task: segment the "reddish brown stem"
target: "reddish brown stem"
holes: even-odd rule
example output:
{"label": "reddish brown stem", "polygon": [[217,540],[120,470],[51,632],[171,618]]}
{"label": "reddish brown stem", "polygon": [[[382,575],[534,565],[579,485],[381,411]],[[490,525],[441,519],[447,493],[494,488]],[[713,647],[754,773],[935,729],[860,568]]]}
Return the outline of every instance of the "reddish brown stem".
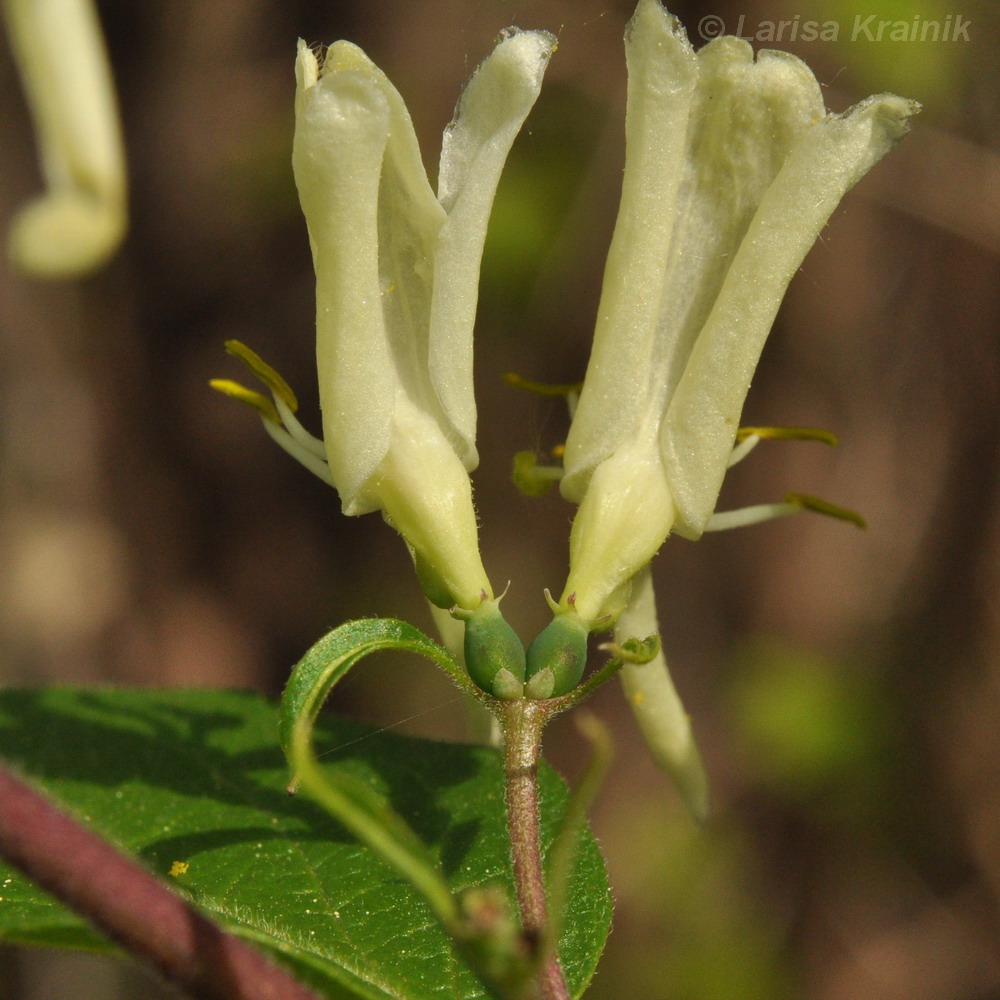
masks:
{"label": "reddish brown stem", "polygon": [[[524,935],[534,950],[548,946],[548,918],[540,842],[537,770],[541,752],[541,736],[544,725],[551,713],[539,702],[523,699],[508,703],[503,720],[506,805],[515,881]],[[551,952],[543,956],[537,979],[541,1000],[571,1000],[553,942]]]}
{"label": "reddish brown stem", "polygon": [[240,939],[224,931],[158,881],[140,865],[55,806],[25,782],[0,765],[0,854],[67,906],[77,912],[137,958],[155,967],[170,981],[198,1000],[320,1000],[315,994]]}

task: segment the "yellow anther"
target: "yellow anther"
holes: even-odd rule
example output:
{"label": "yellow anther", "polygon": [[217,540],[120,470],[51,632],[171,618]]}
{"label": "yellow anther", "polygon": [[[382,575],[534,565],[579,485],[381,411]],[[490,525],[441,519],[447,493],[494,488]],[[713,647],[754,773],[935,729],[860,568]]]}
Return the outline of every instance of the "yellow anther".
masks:
{"label": "yellow anther", "polygon": [[788,493],[783,498],[785,502],[801,508],[852,523],[863,529],[867,529],[867,522],[861,514],[853,510],[835,505],[815,496],[797,493]]}
{"label": "yellow anther", "polygon": [[820,428],[794,427],[740,427],[736,436],[736,441],[741,442],[752,436],[764,439],[805,440],[817,441],[832,446],[837,445],[838,440],[832,432]]}
{"label": "yellow anther", "polygon": [[565,454],[565,444],[557,444],[551,449],[550,453],[553,458],[560,460],[562,460]]}
{"label": "yellow anther", "polygon": [[535,453],[531,451],[520,451],[514,455],[512,474],[512,479],[515,485],[522,494],[533,497],[540,497],[545,495],[562,476],[563,472],[562,467],[544,466],[539,465]]}
{"label": "yellow anther", "polygon": [[265,384],[272,393],[283,401],[293,413],[298,409],[298,404],[295,394],[281,375],[255,352],[240,341],[232,339],[225,342],[225,348],[228,353],[243,361],[258,379]]}
{"label": "yellow anther", "polygon": [[254,409],[267,421],[280,427],[281,421],[273,402],[267,397],[260,393],[249,389],[234,381],[223,379],[214,379],[209,382],[210,387],[223,394],[244,403]]}
{"label": "yellow anther", "polygon": [[527,379],[516,373],[508,373],[504,375],[504,379],[510,386],[540,395],[549,397],[579,395],[583,386],[582,382],[563,384],[548,384]]}

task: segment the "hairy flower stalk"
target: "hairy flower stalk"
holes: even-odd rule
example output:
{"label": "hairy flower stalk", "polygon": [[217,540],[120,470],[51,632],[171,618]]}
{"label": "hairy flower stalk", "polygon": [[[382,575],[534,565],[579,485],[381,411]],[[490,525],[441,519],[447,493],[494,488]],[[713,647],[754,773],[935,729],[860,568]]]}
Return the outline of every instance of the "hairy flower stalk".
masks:
{"label": "hairy flower stalk", "polygon": [[41,277],[68,277],[84,274],[102,265],[117,250],[126,230],[126,170],[114,88],[98,18],[91,0],[5,0],[4,9],[9,36],[38,136],[41,165],[48,191],[21,209],[13,221],[8,240],[8,254],[15,265],[27,273]]}
{"label": "hairy flower stalk", "polygon": [[888,94],[869,98],[842,115],[826,113],[818,83],[804,62],[789,54],[763,50],[755,62],[750,44],[733,36],[715,39],[695,54],[680,24],[654,0],[641,0],[626,34],[629,81],[626,127],[626,162],[620,211],[608,257],[591,358],[566,445],[563,494],[580,505],[572,530],[570,572],[560,603],[590,621],[618,614],[625,605],[630,579],[647,564],[671,531],[697,539],[709,524],[735,440],[740,413],[756,365],[786,287],[842,196],[905,134],[917,104]]}

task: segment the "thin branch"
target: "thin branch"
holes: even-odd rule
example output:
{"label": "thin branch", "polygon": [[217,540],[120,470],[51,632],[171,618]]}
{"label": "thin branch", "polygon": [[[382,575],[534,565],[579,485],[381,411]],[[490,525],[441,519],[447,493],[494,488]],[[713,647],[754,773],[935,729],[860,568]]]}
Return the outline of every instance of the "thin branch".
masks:
{"label": "thin branch", "polygon": [[318,996],[240,939],[222,929],[167,888],[138,863],[65,813],[6,768],[0,765],[0,852],[16,867],[138,959],[158,969],[165,978],[198,1000],[319,1000]]}
{"label": "thin branch", "polygon": [[538,953],[540,964],[537,980],[541,1000],[571,1000],[554,944],[549,950],[548,915],[540,845],[537,771],[541,748],[541,734],[545,723],[551,716],[551,708],[544,702],[522,699],[506,703],[503,713],[505,780],[508,825],[515,879],[524,935],[532,950]]}

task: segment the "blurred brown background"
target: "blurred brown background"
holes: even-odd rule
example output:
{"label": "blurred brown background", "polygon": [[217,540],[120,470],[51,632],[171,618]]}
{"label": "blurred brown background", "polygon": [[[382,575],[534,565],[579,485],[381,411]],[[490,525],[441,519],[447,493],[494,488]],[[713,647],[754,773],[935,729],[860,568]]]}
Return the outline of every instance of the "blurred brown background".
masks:
{"label": "blurred brown background", "polygon": [[[912,135],[847,197],[791,287],[748,400],[745,421],[831,427],[842,444],[766,443],[727,480],[723,510],[802,490],[863,511],[869,531],[811,516],[665,546],[656,565],[665,646],[706,755],[717,810],[707,829],[697,831],[646,756],[618,691],[608,687],[593,704],[614,731],[619,755],[594,817],[617,897],[616,925],[589,997],[661,1000],[997,1000],[1000,996],[1000,400],[998,396],[1000,309],[1000,14],[991,0],[674,3],[695,42],[706,14],[748,35],[784,19],[834,21],[839,40],[779,43],[812,65],[835,111],[874,91],[893,90],[925,104]],[[130,165],[132,223],[126,247],[106,271],[79,283],[42,283],[0,270],[0,682],[242,686],[277,694],[290,665],[324,630],[354,616],[398,616],[430,629],[403,546],[376,516],[346,520],[334,494],[272,445],[251,413],[206,388],[210,376],[243,377],[221,343],[238,336],[271,360],[301,393],[304,421],[317,430],[311,265],[290,169],[294,41],[350,38],[366,49],[408,100],[433,178],[441,134],[463,83],[503,26],[547,27],[561,38],[539,104],[515,148],[500,192],[484,266],[476,350],[482,464],[475,477],[486,566],[497,585],[513,580],[504,611],[528,640],[548,618],[541,587],[561,588],[571,507],[558,498],[523,499],[507,479],[512,452],[561,442],[567,423],[560,405],[519,395],[500,381],[505,370],[552,382],[581,378],[620,184],[625,73],[620,39],[632,0],[109,0],[100,4],[119,89]],[[464,709],[452,689],[422,664],[373,661],[342,686],[338,709],[423,734],[465,739]],[[1,1000],[89,1000],[154,996],[146,977],[108,961],[0,951]],[[39,188],[35,148],[17,80],[6,52],[0,55],[0,223]],[[968,19],[969,42],[851,41],[855,18]],[[568,721],[552,727],[550,760],[574,775],[584,746]]]}

